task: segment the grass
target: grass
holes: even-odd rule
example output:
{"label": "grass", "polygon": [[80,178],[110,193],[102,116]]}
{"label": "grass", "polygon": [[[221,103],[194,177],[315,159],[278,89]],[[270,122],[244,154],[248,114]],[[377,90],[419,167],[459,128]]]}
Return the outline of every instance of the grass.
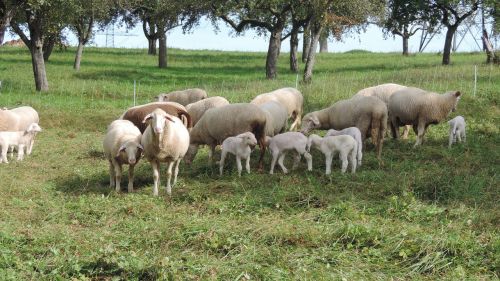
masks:
{"label": "grass", "polygon": [[[383,151],[384,167],[379,167],[372,146],[368,145],[362,166],[355,175],[341,175],[336,162],[331,176],[324,176],[323,156],[313,153],[314,170],[310,173],[299,170],[284,176],[280,171],[273,176],[255,171],[238,179],[233,159],[221,178],[216,167],[207,165],[206,150],[201,150],[191,168],[181,164],[180,181],[174,188],[172,202],[152,196],[152,173],[148,163],[141,161],[136,170],[136,193],[115,193],[109,186],[107,163],[102,154],[101,141],[107,125],[133,103],[133,83],[137,83],[138,103],[145,103],[158,93],[189,87],[204,87],[210,95],[221,95],[233,102],[246,102],[259,93],[286,86],[295,86],[296,75],[288,71],[286,54],[281,55],[278,80],[264,80],[265,53],[169,50],[169,69],[156,69],[156,58],[146,55],[146,50],[85,49],[81,72],[72,71],[73,50],[54,53],[47,66],[50,89],[47,93],[34,93],[29,54],[25,49],[1,47],[0,52],[0,106],[31,105],[39,111],[44,131],[37,138],[33,155],[20,162],[0,166],[0,280],[153,280],[157,279],[308,280],[406,279],[429,280],[498,280],[500,274],[499,197],[499,112],[500,72],[499,67],[484,65],[485,54],[453,54],[453,65],[442,67],[436,54],[420,54],[408,57],[392,54],[361,52],[319,55],[312,85],[298,85],[305,97],[305,112],[325,107],[336,101],[350,96],[362,88],[389,81],[442,92],[456,88],[464,93],[456,114],[464,115],[468,123],[467,143],[447,148],[447,123],[431,126],[423,147],[413,150],[414,135],[407,141],[386,140]],[[477,93],[473,97],[474,65],[478,67]],[[251,166],[256,167],[257,152]]]}

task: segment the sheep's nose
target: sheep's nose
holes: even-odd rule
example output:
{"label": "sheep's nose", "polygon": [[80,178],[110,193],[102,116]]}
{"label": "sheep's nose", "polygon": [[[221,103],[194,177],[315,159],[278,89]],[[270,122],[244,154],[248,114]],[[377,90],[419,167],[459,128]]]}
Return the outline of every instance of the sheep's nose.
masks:
{"label": "sheep's nose", "polygon": [[163,129],[164,128],[159,127],[155,127],[154,130],[155,133],[162,133]]}
{"label": "sheep's nose", "polygon": [[136,159],[129,159],[129,164],[135,164],[136,163]]}

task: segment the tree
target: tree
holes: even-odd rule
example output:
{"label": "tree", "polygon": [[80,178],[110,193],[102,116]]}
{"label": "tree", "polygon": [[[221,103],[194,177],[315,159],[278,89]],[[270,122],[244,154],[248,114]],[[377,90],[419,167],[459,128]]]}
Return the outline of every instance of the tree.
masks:
{"label": "tree", "polygon": [[25,1],[17,0],[0,0],[0,45],[2,45],[4,38],[5,33],[7,28],[10,24],[11,19],[13,18],[17,10],[23,5]]}

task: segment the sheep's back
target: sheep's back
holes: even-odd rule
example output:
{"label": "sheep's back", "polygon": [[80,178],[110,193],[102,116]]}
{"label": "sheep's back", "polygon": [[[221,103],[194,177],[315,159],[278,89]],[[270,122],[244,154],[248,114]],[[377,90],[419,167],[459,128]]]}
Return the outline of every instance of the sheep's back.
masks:
{"label": "sheep's back", "polygon": [[18,129],[19,117],[15,114],[8,110],[1,110],[0,108],[0,131],[18,131]]}
{"label": "sheep's back", "polygon": [[147,124],[143,123],[142,122],[147,115],[156,109],[159,108],[163,110],[167,113],[171,115],[175,116],[182,120],[185,118],[186,122],[183,124],[188,128],[192,127],[191,117],[183,105],[175,102],[155,102],[133,107],[128,109],[119,119],[130,120],[140,131],[142,133],[146,130]]}

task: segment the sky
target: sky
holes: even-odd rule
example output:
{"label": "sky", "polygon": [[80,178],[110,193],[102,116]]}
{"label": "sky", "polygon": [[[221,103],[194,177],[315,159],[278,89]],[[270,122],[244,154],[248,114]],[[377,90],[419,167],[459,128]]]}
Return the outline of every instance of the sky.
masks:
{"label": "sky", "polygon": [[[171,31],[167,34],[167,46],[171,48],[190,49],[202,49],[236,51],[250,51],[263,52],[267,51],[268,43],[268,38],[263,36],[259,36],[251,30],[247,31],[240,35],[236,35],[229,26],[221,22],[219,26],[221,31],[215,32],[211,22],[203,18],[198,26],[188,33],[184,34],[181,28],[177,28]],[[365,32],[358,34],[352,34],[344,38],[340,41],[330,39],[329,44],[329,52],[343,52],[355,49],[360,49],[375,52],[398,52],[402,51],[402,42],[399,36],[395,38],[391,37],[384,39],[382,30],[378,26],[370,25]],[[147,48],[148,41],[143,34],[142,27],[140,24],[132,29],[127,31],[124,27],[115,27],[114,47],[122,48]],[[469,31],[459,46],[458,50],[463,52],[476,51],[481,51]],[[444,43],[444,34],[437,34],[425,49],[426,52],[438,52],[442,50]],[[102,47],[106,47],[106,39],[105,32],[96,32],[92,45]],[[420,37],[420,33],[418,33],[410,38],[409,45],[410,52],[418,52]],[[76,37],[68,31],[68,37],[71,45],[76,45]],[[289,52],[289,41],[285,40],[282,44],[282,52]],[[471,32],[479,39],[479,31],[473,31]],[[7,35],[5,41],[11,40],[13,36]]]}

